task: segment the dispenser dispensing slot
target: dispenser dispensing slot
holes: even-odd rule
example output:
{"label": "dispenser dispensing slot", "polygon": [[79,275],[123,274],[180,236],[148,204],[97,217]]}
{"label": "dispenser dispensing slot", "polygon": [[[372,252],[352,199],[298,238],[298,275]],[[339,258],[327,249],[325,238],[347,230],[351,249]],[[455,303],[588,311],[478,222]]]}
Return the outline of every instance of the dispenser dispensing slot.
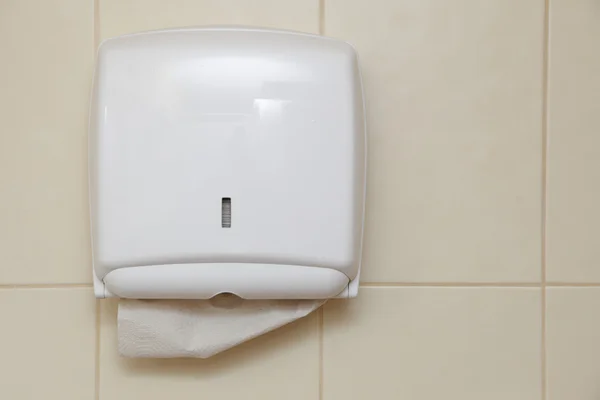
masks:
{"label": "dispenser dispensing slot", "polygon": [[231,228],[232,217],[231,212],[231,198],[225,197],[223,199],[222,197],[221,210],[221,224],[222,228]]}

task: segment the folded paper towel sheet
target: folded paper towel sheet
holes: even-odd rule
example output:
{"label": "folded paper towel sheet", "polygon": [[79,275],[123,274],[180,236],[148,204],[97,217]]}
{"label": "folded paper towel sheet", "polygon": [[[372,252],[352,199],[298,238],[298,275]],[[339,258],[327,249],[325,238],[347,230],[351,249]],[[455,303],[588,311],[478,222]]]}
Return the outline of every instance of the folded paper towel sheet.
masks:
{"label": "folded paper towel sheet", "polygon": [[249,340],[306,316],[323,304],[326,300],[244,300],[234,295],[221,295],[209,300],[136,300],[124,299],[120,300],[118,314],[118,346],[121,356],[137,358],[173,358],[184,357],[207,358]]}

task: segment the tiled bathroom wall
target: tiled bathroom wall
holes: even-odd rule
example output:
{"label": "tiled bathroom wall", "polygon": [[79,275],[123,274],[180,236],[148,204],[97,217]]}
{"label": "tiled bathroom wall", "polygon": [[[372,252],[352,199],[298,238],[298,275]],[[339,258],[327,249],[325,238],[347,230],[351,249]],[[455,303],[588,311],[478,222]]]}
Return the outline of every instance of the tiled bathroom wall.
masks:
{"label": "tiled bathroom wall", "polygon": [[[600,2],[593,0],[388,0],[0,0],[0,398],[15,400],[228,399],[351,400],[374,399],[439,400],[596,400],[600,394],[600,87]],[[362,283],[358,299],[331,302],[311,316],[208,360],[127,360],[118,357],[116,347],[116,301],[94,301],[92,290],[87,198],[86,123],[95,47],[105,38],[136,31],[208,24],[237,24],[281,28],[324,34],[352,42],[360,55],[368,104],[369,148],[368,205]]]}

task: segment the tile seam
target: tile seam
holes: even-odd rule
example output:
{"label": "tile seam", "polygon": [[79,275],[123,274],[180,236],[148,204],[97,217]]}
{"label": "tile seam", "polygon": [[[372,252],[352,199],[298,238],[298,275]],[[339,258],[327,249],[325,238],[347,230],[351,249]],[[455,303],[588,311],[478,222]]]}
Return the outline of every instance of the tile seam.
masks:
{"label": "tile seam", "polygon": [[319,374],[318,389],[318,396],[319,400],[323,400],[323,387],[324,375],[323,371],[324,361],[323,352],[324,340],[324,305],[319,308],[317,319],[318,330],[319,352],[319,361],[318,370]]}
{"label": "tile seam", "polygon": [[95,385],[94,390],[95,400],[100,400],[100,352],[101,314],[101,305],[100,300],[96,299],[96,329],[95,352]]}
{"label": "tile seam", "polygon": [[321,35],[325,35],[325,1],[327,0],[319,0],[318,4],[319,10],[319,18],[318,22],[319,26],[318,25],[319,34]]}
{"label": "tile seam", "polygon": [[0,290],[21,289],[59,289],[82,288],[92,288],[93,286],[90,282],[89,284],[84,284],[0,284]]}
{"label": "tile seam", "polygon": [[541,191],[542,196],[541,251],[541,346],[541,396],[542,400],[546,400],[548,396],[547,389],[547,334],[546,330],[547,308],[547,239],[548,203],[548,92],[549,50],[549,13],[550,5],[549,0],[544,0],[543,43],[542,55],[543,59],[542,82],[542,161],[542,186]]}
{"label": "tile seam", "polygon": [[[96,336],[95,345],[95,354],[94,389],[94,396],[95,400],[100,400],[100,344],[101,322],[101,305],[100,300],[96,299],[96,323],[95,332]],[[92,56],[95,65],[97,51],[100,41],[100,15],[99,11],[100,7],[99,0],[92,0],[93,4],[93,43]]]}

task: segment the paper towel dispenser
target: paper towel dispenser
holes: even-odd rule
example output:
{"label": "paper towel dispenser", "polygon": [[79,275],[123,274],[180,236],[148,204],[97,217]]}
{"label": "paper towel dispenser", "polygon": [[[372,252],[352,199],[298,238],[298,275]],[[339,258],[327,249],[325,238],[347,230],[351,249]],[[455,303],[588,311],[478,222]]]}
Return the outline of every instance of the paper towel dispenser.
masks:
{"label": "paper towel dispenser", "polygon": [[355,50],[345,42],[309,34],[261,29],[216,27],[212,28],[167,30],[128,35],[104,41],[99,48],[94,80],[90,119],[89,160],[94,282],[96,297],[207,299],[226,291],[247,299],[319,299],[357,296],[363,229],[366,170],[366,136],[362,86]]}

